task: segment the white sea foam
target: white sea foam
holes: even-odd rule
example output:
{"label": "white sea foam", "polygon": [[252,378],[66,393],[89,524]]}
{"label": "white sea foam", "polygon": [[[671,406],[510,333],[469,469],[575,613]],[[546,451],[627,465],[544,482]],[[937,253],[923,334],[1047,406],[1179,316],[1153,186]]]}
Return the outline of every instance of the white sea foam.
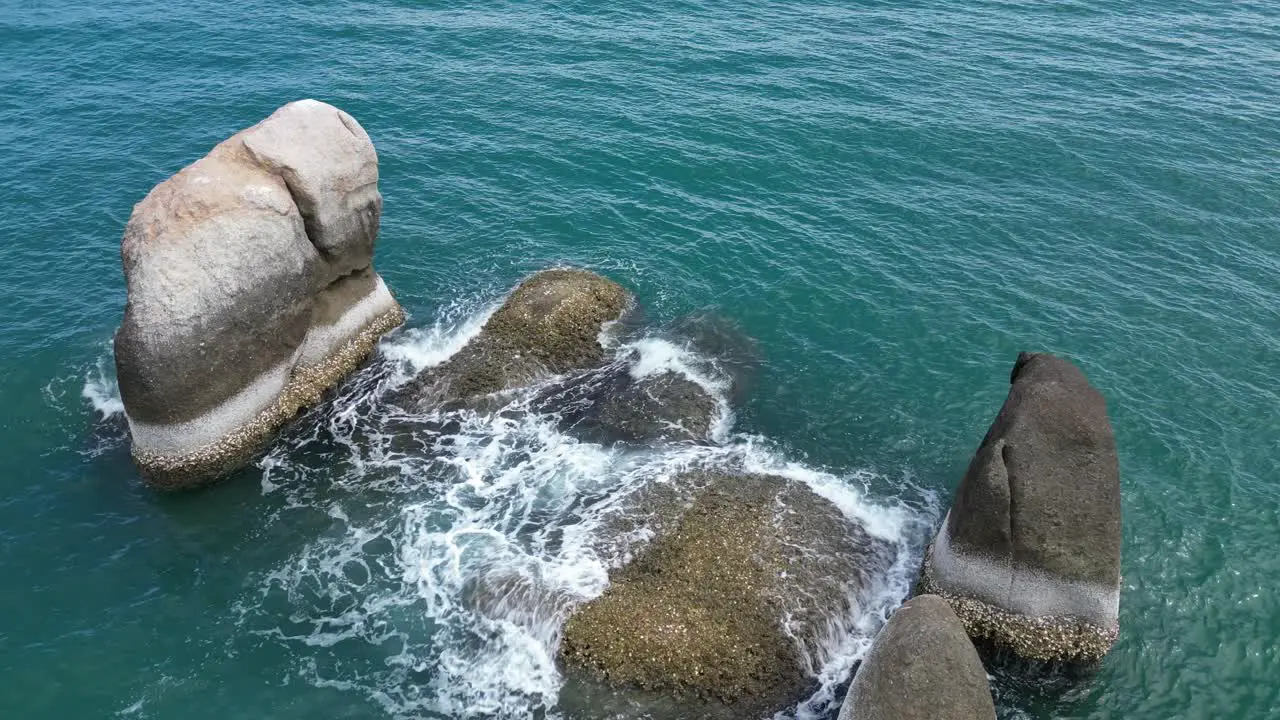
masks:
{"label": "white sea foam", "polygon": [[410,329],[392,341],[383,344],[382,350],[385,356],[404,365],[408,378],[426,368],[441,364],[457,352],[479,333],[491,315],[500,307],[500,303],[493,303],[476,313],[465,313],[465,305],[455,304],[445,309],[440,318],[429,328]]}
{"label": "white sea foam", "polygon": [[109,368],[109,360],[102,357],[86,375],[81,394],[100,415],[101,419],[106,420],[118,416],[122,417],[124,413],[124,407],[114,373]]}
{"label": "white sea foam", "polygon": [[700,356],[687,346],[663,338],[650,336],[641,338],[622,346],[622,350],[634,353],[637,358],[629,369],[631,376],[637,380],[670,372],[681,376],[697,384],[716,401],[716,410],[712,420],[709,435],[714,442],[723,443],[729,439],[734,416],[728,398],[731,384],[726,375],[716,364],[714,359]]}
{"label": "white sea foam", "polygon": [[653,337],[646,337],[630,343],[628,347],[638,353],[638,359],[630,368],[631,375],[637,379],[658,375],[667,372],[674,372],[693,380],[710,392],[718,393],[728,389],[725,381],[712,375],[707,369],[709,362],[705,359],[696,357],[690,349],[661,338]]}
{"label": "white sea foam", "polygon": [[555,662],[562,626],[573,606],[603,593],[609,569],[627,560],[651,534],[643,525],[626,535],[612,535],[611,519],[632,494],[695,467],[723,467],[778,474],[806,484],[894,550],[893,566],[854,599],[849,617],[832,617],[821,640],[805,649],[820,690],[787,715],[807,719],[829,714],[835,694],[892,608],[906,595],[921,539],[936,513],[923,498],[871,500],[868,495],[869,472],[830,473],[791,461],[763,437],[730,434],[726,374],[687,347],[656,337],[620,341],[611,349],[621,357],[634,357],[631,371],[637,378],[674,371],[706,388],[724,408],[716,445],[679,444],[635,450],[583,442],[562,431],[554,419],[532,411],[535,387],[497,412],[460,412],[413,418],[379,403],[377,396],[418,369],[443,362],[479,332],[494,306],[467,315],[447,314],[430,329],[403,333],[383,344],[382,355],[396,362],[395,370],[365,369],[304,429],[284,438],[263,462],[264,489],[285,498],[291,512],[322,512],[331,526],[279,567],[261,576],[239,606],[242,627],[288,647],[297,664],[293,671],[315,685],[361,694],[393,716],[501,717],[557,716],[563,678]]}

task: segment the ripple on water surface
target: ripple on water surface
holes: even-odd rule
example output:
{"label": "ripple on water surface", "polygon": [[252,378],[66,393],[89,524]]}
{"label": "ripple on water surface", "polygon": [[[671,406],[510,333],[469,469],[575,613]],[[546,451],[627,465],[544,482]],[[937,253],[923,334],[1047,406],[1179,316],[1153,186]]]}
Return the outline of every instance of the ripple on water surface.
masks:
{"label": "ripple on water surface", "polygon": [[[593,499],[664,479],[679,463],[739,461],[786,467],[906,539],[943,506],[1004,393],[1008,366],[1019,349],[1048,349],[1072,356],[1107,395],[1120,447],[1125,525],[1121,638],[1095,679],[1064,688],[997,678],[1003,717],[1280,717],[1280,604],[1274,592],[1280,489],[1274,478],[1280,344],[1280,203],[1273,172],[1280,139],[1280,16],[1274,3],[1217,0],[1025,2],[524,3],[260,2],[0,3],[0,235],[5,238],[6,292],[0,294],[0,389],[6,413],[0,565],[25,591],[0,594],[0,658],[0,715],[166,717],[427,715],[444,709],[546,706],[558,687],[548,652],[563,598],[590,597],[612,558],[591,551]],[[385,200],[377,265],[406,306],[426,323],[383,346],[383,360],[283,439],[261,463],[212,491],[187,498],[154,497],[135,482],[104,350],[124,302],[117,243],[131,207],[151,186],[285,101],[312,95],[352,111],[377,142]],[[440,361],[517,277],[557,261],[594,267],[631,286],[660,320],[717,307],[759,340],[759,378],[716,449],[627,454],[574,442],[537,418],[465,417],[435,460],[390,440],[392,426],[419,422],[380,411],[376,398],[406,368]],[[538,598],[525,615],[489,617],[466,606],[467,582],[493,568],[528,578]],[[519,668],[482,683],[479,670],[509,660]],[[830,678],[858,651],[833,651]]]}

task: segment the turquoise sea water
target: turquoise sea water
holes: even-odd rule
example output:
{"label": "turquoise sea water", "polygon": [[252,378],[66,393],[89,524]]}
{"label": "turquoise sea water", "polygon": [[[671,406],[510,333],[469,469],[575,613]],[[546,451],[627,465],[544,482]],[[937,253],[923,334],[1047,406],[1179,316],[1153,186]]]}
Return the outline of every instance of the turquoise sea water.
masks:
{"label": "turquoise sea water", "polygon": [[[485,542],[550,574],[536,528],[475,507],[546,509],[602,477],[621,478],[632,460],[503,427],[477,428],[451,466],[417,465],[350,448],[368,398],[356,390],[292,429],[257,466],[204,493],[162,497],[141,487],[130,464],[111,378],[109,341],[124,304],[117,243],[131,207],[156,183],[288,100],[314,96],[350,111],[379,149],[385,207],[376,265],[411,314],[410,329],[385,342],[382,362],[422,363],[459,338],[522,275],[557,262],[595,267],[635,290],[656,324],[711,309],[756,338],[761,370],[733,420],[731,445],[847,492],[919,552],[1003,397],[1017,350],[1053,350],[1075,359],[1107,396],[1121,454],[1124,542],[1120,640],[1094,679],[1066,685],[996,677],[1002,717],[1280,718],[1280,478],[1280,179],[1280,10],[1270,3],[1174,0],[1166,2],[474,2],[0,2],[0,450],[0,718],[374,718],[553,713],[558,680],[530,638],[467,620],[447,567]],[[526,455],[485,466],[483,453],[513,437]],[[495,488],[538,496],[527,504],[484,495]]]}

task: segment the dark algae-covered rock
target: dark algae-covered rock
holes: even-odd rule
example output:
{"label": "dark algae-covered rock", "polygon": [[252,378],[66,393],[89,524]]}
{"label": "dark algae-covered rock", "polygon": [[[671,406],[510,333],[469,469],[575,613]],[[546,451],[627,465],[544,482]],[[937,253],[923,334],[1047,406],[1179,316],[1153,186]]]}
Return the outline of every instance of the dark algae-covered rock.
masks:
{"label": "dark algae-covered rock", "polygon": [[878,635],[858,670],[839,715],[839,720],[994,720],[996,716],[987,676],[976,650],[966,635],[965,629],[945,600],[933,595],[923,595],[912,599],[896,611]]}
{"label": "dark algae-covered rock", "polygon": [[445,363],[425,371],[400,392],[400,403],[423,406],[435,403],[465,402],[530,383],[542,376],[597,366],[605,362],[605,351],[598,340],[604,324],[621,319],[632,302],[630,294],[615,282],[580,269],[551,269],[534,274],[519,285],[486,323],[480,333]]}
{"label": "dark algae-covered rock", "polygon": [[605,367],[584,373],[560,385],[548,389],[537,399],[538,410],[557,413],[565,430],[584,440],[605,443],[623,442],[636,443],[670,441],[707,441],[719,408],[716,399],[697,383],[675,371],[664,371],[637,378],[631,372],[633,358],[624,358]]}
{"label": "dark algae-covered rock", "polygon": [[717,409],[715,400],[698,384],[675,372],[669,371],[631,381],[618,392],[602,398],[597,416],[599,424],[614,437],[625,441],[638,442],[661,440],[706,440],[710,434],[711,424]]}
{"label": "dark algae-covered rock", "polygon": [[1118,632],[1121,532],[1119,475],[1116,448],[1104,398],[1072,363],[1048,354],[1021,353],[1012,372],[1009,395],[968,468],[951,509],[925,559],[920,590],[941,595],[949,601],[972,637],[986,639],[1031,660],[1093,661],[1107,653]]}
{"label": "dark algae-covered rock", "polygon": [[676,478],[677,493],[688,492],[693,501],[686,506],[664,497],[656,512],[679,511],[679,519],[658,518],[658,536],[630,563],[613,572],[605,594],[575,610],[564,627],[561,656],[568,668],[587,672],[612,684],[668,693],[692,703],[732,709],[741,716],[763,716],[799,701],[812,681],[807,672],[807,658],[831,616],[850,613],[850,599],[867,582],[868,574],[884,570],[884,547],[845,519],[838,509],[800,483],[776,476],[693,473]]}

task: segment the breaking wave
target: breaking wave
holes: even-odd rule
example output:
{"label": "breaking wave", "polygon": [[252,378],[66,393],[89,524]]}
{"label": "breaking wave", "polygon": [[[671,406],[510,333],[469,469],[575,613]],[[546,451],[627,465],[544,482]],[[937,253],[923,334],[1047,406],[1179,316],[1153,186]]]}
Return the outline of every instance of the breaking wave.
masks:
{"label": "breaking wave", "polygon": [[81,395],[99,415],[102,420],[122,419],[124,415],[124,407],[114,373],[109,367],[109,360],[101,357],[86,374]]}

